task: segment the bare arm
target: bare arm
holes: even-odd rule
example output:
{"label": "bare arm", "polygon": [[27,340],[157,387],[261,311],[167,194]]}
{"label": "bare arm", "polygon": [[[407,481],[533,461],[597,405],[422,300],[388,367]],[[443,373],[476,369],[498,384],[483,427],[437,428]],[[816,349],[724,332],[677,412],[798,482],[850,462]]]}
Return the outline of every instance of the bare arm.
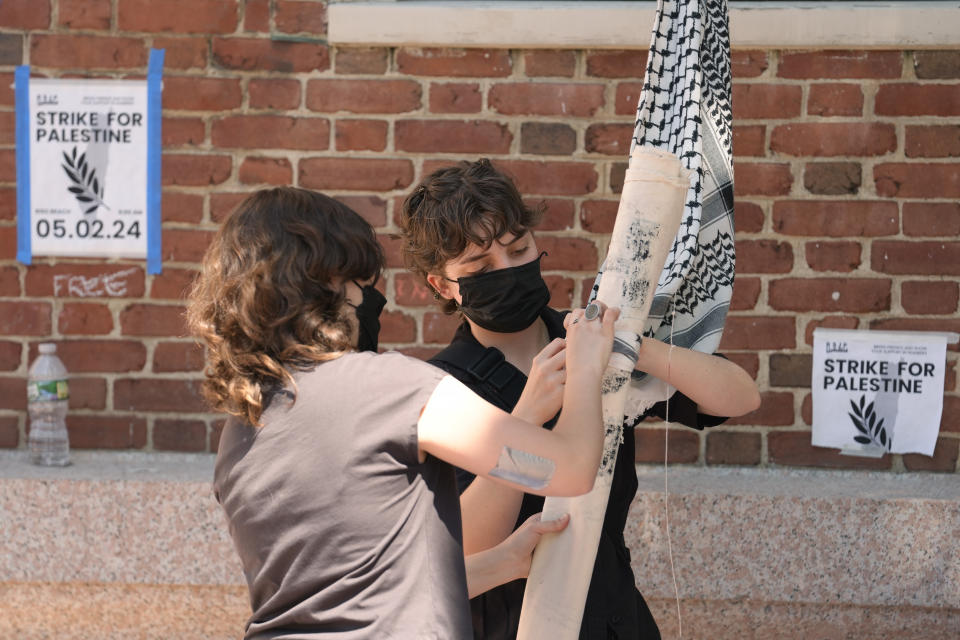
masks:
{"label": "bare arm", "polygon": [[640,350],[636,368],[665,381],[698,404],[698,413],[732,417],[747,414],[760,406],[760,397],[756,383],[742,367],[726,359],[680,347],[673,347],[655,339],[644,339]]}

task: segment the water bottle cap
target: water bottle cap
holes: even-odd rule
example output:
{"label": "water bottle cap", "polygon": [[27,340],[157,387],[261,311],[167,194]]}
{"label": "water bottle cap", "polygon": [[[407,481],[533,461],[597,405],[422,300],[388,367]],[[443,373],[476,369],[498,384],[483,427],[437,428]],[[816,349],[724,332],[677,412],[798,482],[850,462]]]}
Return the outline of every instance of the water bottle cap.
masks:
{"label": "water bottle cap", "polygon": [[44,355],[52,354],[56,353],[56,343],[41,343],[38,348],[40,354],[46,354]]}

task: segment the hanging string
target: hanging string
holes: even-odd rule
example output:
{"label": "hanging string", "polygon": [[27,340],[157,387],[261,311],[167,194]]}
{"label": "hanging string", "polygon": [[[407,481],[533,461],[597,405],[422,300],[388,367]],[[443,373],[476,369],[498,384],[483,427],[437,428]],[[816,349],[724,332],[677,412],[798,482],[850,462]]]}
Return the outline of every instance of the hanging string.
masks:
{"label": "hanging string", "polygon": [[[664,514],[668,553],[676,601],[678,626],[678,638],[682,640],[682,622],[680,600],[677,576],[672,550],[671,533],[669,519],[668,459],[670,422],[669,409],[670,405],[668,397],[665,412],[665,434],[664,457]],[[669,339],[667,385],[671,385],[672,377],[671,368],[674,345],[673,332],[673,318],[671,318]],[[671,315],[675,314],[675,308],[671,297]]]}

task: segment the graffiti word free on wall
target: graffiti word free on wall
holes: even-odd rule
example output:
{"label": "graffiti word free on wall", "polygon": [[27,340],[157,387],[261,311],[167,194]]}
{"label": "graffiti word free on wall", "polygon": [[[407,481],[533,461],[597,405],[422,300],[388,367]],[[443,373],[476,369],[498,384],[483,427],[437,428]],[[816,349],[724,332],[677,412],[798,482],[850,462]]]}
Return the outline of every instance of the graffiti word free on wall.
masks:
{"label": "graffiti word free on wall", "polygon": [[112,273],[105,273],[90,277],[80,275],[58,274],[53,277],[53,289],[55,297],[61,295],[79,297],[118,297],[127,295],[127,277],[131,274],[137,272],[136,267]]}

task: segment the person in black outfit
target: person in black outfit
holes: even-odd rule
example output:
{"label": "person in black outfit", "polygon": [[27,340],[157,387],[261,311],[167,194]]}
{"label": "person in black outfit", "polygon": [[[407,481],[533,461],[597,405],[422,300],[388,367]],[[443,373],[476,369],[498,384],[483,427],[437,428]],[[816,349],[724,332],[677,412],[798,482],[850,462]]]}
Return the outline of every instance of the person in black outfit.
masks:
{"label": "person in black outfit", "polygon": [[[532,232],[542,213],[525,206],[513,182],[484,159],[438,170],[426,178],[404,201],[401,221],[404,257],[409,267],[424,278],[448,313],[459,311],[464,318],[449,346],[429,360],[496,406],[510,412],[524,394],[539,400],[544,428],[552,428],[563,392],[565,313],[549,308],[549,292],[540,274],[540,258]],[[660,638],[658,626],[636,586],[623,534],[629,508],[637,489],[633,425],[626,425],[616,464],[611,491],[580,632],[580,639]],[[653,339],[644,339],[637,368],[666,381],[678,389],[668,401],[656,403],[647,413],[665,419],[669,407],[669,419],[699,430],[722,423],[729,416],[746,414],[760,405],[756,384],[742,368],[722,357],[675,348]],[[543,506],[543,498],[499,486],[462,470],[457,471],[466,554],[493,546]],[[479,640],[515,639],[526,580],[515,580],[471,600],[474,637]]]}

